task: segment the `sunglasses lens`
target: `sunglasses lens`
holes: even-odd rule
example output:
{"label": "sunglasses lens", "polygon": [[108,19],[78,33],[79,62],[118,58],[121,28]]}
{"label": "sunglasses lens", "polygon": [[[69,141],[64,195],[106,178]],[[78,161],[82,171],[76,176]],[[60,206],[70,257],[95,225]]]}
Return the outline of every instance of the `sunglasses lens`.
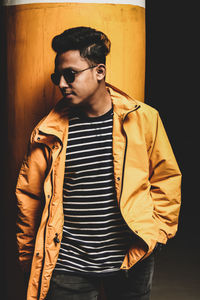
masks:
{"label": "sunglasses lens", "polygon": [[53,73],[52,75],[51,73],[51,78],[52,82],[56,85],[59,85],[60,79],[60,75],[55,73]]}
{"label": "sunglasses lens", "polygon": [[[63,74],[64,78],[67,83],[71,83],[74,82],[75,78],[75,74],[72,70],[68,69],[64,70],[62,74]],[[56,85],[59,85],[61,76],[61,74],[57,73],[53,73],[52,75],[51,73],[51,78],[52,82]]]}
{"label": "sunglasses lens", "polygon": [[67,69],[63,71],[63,75],[65,80],[67,83],[71,83],[74,82],[75,78],[75,74],[71,71],[73,70]]}

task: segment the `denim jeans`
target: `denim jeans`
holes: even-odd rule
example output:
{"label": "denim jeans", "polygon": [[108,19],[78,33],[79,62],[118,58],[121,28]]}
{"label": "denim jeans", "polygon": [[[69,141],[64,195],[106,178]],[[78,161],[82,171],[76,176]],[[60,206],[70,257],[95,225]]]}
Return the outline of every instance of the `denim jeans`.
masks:
{"label": "denim jeans", "polygon": [[150,300],[150,295],[154,269],[154,252],[149,257],[133,266],[128,272],[120,271],[115,274],[101,277],[83,277],[69,274],[59,273],[54,272],[51,280],[49,292],[46,299],[47,300],[101,300],[100,292],[103,288],[106,300]]}

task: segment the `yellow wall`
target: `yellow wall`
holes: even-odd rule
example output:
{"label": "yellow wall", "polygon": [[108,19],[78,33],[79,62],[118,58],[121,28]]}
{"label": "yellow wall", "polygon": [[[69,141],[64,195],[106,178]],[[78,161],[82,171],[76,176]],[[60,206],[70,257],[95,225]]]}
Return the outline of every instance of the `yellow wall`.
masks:
{"label": "yellow wall", "polygon": [[[9,271],[5,281],[14,283],[9,291],[8,299],[25,299],[21,275],[16,264],[15,222],[16,216],[16,201],[14,195],[15,182],[22,160],[27,148],[28,139],[33,128],[37,123],[53,106],[60,96],[57,88],[51,83],[50,76],[54,68],[54,53],[51,48],[51,41],[54,35],[58,34],[70,27],[83,25],[93,27],[103,31],[108,35],[112,42],[111,53],[108,57],[107,64],[107,81],[123,90],[132,96],[142,101],[144,97],[145,63],[145,8],[139,6],[120,4],[52,3],[34,4],[29,4],[5,6],[4,11],[6,21],[7,49],[7,59],[6,63],[7,73],[6,99],[2,99],[7,106],[8,132],[8,145],[6,161],[4,164],[6,168],[6,184],[3,198],[6,209],[6,234],[7,238],[6,245],[7,257],[5,263]],[[24,0],[3,0],[7,3],[14,4],[14,1],[20,3]]]}
{"label": "yellow wall", "polygon": [[106,33],[112,42],[111,53],[108,57],[107,62],[107,81],[123,90],[130,95],[142,101],[144,97],[145,63],[145,9],[139,6],[119,4],[63,3],[38,3],[36,4],[28,4],[6,7],[7,33],[7,57],[8,85],[9,127],[10,137],[12,140],[12,144],[18,148],[18,152],[13,152],[13,158],[15,162],[21,161],[24,154],[28,138],[35,124],[46,114],[59,98],[60,94],[57,87],[53,86],[50,76],[54,68],[54,60],[55,54],[51,48],[51,41],[53,37],[68,28],[78,26],[91,26]]}

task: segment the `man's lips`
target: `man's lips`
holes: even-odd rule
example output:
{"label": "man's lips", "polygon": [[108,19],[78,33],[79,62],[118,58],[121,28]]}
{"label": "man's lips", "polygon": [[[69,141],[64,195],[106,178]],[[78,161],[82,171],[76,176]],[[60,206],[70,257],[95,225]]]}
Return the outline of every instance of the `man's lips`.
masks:
{"label": "man's lips", "polygon": [[62,92],[62,93],[64,97],[68,97],[74,95],[74,92],[70,91],[72,92]]}

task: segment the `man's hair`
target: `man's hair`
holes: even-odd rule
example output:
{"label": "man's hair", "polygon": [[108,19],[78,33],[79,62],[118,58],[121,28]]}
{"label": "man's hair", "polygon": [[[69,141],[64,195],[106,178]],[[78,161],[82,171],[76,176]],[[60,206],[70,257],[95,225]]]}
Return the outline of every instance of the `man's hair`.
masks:
{"label": "man's hair", "polygon": [[106,64],[106,57],[110,51],[111,43],[107,36],[102,32],[92,28],[88,27],[74,27],[76,28],[71,28],[65,31],[59,35],[55,36],[52,41],[52,46],[53,50],[57,53],[57,56],[67,51],[72,50],[80,50],[80,56],[86,59],[89,64],[101,64],[99,63]]}

